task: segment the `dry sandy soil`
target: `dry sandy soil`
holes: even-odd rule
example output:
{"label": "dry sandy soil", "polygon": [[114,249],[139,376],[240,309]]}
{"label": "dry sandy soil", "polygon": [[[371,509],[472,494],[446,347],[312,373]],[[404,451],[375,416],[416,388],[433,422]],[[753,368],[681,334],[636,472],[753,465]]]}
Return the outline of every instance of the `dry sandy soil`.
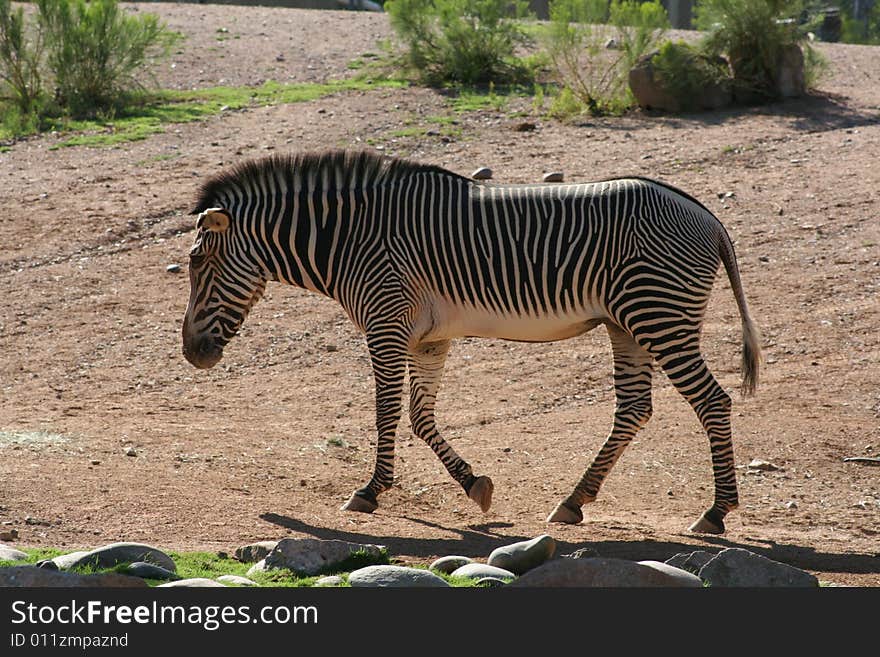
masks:
{"label": "dry sandy soil", "polygon": [[[880,48],[820,44],[833,69],[818,95],[761,108],[675,117],[636,114],[564,124],[533,114],[534,132],[517,132],[515,111],[532,112],[530,100],[514,101],[504,110],[460,114],[456,137],[394,135],[403,126],[437,127],[429,118],[453,114],[445,95],[421,88],[338,94],[313,103],[232,111],[203,122],[173,126],[145,141],[109,148],[51,148],[61,137],[49,134],[17,143],[0,156],[0,519],[21,533],[17,545],[85,548],[119,540],[142,541],[171,549],[230,550],[255,540],[310,536],[384,543],[405,562],[424,562],[449,552],[481,557],[501,544],[550,532],[564,553],[588,545],[607,557],[662,560],[679,551],[740,546],[816,573],[825,581],[858,586],[880,586],[880,468],[843,459],[880,454]],[[272,286],[216,369],[196,372],[181,356],[180,328],[189,290],[185,264],[195,225],[188,213],[201,179],[244,158],[282,151],[368,144],[468,175],[480,164],[494,168],[496,182],[533,182],[548,170],[562,170],[570,182],[632,173],[657,177],[687,190],[716,212],[734,238],[750,307],[763,332],[766,363],[758,395],[745,399],[734,393],[734,430],[741,503],[722,538],[693,535],[685,529],[712,501],[708,442],[690,408],[658,372],[653,419],[624,455],[580,526],[545,525],[544,517],[574,485],[605,438],[614,408],[609,344],[603,328],[578,339],[540,345],[464,339],[453,347],[438,405],[438,419],[455,448],[497,485],[493,508],[485,515],[472,505],[404,420],[398,441],[397,482],[374,515],[342,513],[338,506],[370,476],[374,455],[372,380],[364,343],[334,302],[288,287]],[[161,85],[182,88],[330,79],[351,74],[346,64],[391,34],[386,15],[152,3],[137,8],[158,13],[186,39],[158,74]],[[720,276],[704,324],[704,354],[723,386],[734,392],[739,383],[740,324],[727,280]],[[753,473],[746,467],[754,459],[770,461],[779,469]]]}

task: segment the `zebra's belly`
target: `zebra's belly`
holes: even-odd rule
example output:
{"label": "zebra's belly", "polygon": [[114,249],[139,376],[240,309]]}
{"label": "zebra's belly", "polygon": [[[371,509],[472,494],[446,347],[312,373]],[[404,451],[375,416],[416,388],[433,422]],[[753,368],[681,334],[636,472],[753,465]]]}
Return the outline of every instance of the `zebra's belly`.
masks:
{"label": "zebra's belly", "polygon": [[470,306],[458,307],[445,300],[435,302],[431,315],[431,328],[425,336],[425,340],[437,340],[467,337],[483,337],[528,342],[547,342],[567,339],[584,333],[594,328],[605,319],[604,315],[596,310],[588,309],[564,313],[550,313],[539,315],[500,314],[484,308]]}

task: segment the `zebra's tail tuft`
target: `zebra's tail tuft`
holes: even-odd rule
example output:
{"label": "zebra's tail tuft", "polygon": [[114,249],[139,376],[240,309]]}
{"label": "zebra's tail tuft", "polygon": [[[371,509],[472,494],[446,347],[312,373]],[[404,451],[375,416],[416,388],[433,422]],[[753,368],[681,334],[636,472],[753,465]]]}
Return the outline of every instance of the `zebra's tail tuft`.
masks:
{"label": "zebra's tail tuft", "polygon": [[743,321],[743,332],[742,367],[743,377],[741,392],[745,397],[755,393],[759,380],[759,371],[762,358],[760,345],[761,341],[760,331],[752,319],[747,314]]}
{"label": "zebra's tail tuft", "polygon": [[758,384],[761,359],[761,340],[760,331],[750,315],[742,286],[733,246],[727,233],[722,228],[719,246],[719,251],[726,270],[742,321],[743,338],[742,365],[743,380],[741,387],[741,391],[744,396],[752,395],[756,390]]}

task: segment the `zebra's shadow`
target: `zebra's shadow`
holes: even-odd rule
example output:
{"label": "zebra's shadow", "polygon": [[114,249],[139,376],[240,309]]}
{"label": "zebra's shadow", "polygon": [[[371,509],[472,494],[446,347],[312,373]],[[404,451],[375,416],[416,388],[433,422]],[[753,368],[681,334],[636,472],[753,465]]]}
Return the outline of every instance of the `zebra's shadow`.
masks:
{"label": "zebra's shadow", "polygon": [[[586,535],[581,542],[557,541],[556,555],[567,554],[581,548],[591,548],[604,558],[664,561],[677,553],[703,550],[715,553],[726,548],[742,548],[776,561],[811,571],[863,574],[880,573],[880,557],[876,554],[821,552],[812,547],[789,544],[767,540],[758,545],[753,542],[740,542],[722,537],[688,534],[681,534],[679,540],[658,540],[647,538],[640,540],[610,540],[590,541]],[[309,537],[328,540],[336,539],[360,543],[380,543],[386,546],[392,555],[426,559],[453,554],[479,559],[485,559],[495,548],[515,542],[533,539],[533,535],[523,535],[511,530],[515,524],[507,522],[493,522],[469,525],[462,527],[449,527],[407,516],[400,516],[409,521],[437,529],[439,534],[456,534],[458,538],[420,538],[389,535],[384,536],[311,525],[295,518],[268,512],[258,516],[264,521]]]}

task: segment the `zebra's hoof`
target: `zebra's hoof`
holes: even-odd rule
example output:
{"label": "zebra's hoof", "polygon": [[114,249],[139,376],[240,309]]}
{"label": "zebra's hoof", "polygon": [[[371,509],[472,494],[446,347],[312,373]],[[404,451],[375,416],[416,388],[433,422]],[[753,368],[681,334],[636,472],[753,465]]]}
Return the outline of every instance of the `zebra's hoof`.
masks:
{"label": "zebra's hoof", "polygon": [[371,513],[378,508],[378,504],[354,493],[347,502],[339,508],[342,510],[366,513]]}
{"label": "zebra's hoof", "polygon": [[697,533],[712,534],[723,534],[725,531],[723,520],[714,521],[708,518],[706,514],[703,514],[697,521],[690,526],[689,531]]}
{"label": "zebra's hoof", "polygon": [[580,523],[583,519],[583,515],[580,508],[573,508],[566,506],[564,502],[561,502],[547,518],[547,522],[555,523],[574,524]]}
{"label": "zebra's hoof", "polygon": [[483,512],[487,512],[490,508],[494,489],[494,485],[491,479],[486,476],[479,476],[472,484],[468,491],[468,497],[476,503],[480,507]]}

